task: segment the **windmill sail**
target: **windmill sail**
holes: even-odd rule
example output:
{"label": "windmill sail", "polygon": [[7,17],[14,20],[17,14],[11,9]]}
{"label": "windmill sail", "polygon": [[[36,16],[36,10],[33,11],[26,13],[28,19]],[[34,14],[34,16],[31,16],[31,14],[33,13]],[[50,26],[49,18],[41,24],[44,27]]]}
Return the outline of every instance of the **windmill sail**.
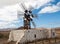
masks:
{"label": "windmill sail", "polygon": [[18,17],[22,15],[25,17],[23,17],[24,23],[24,29],[31,29],[30,21],[33,25],[35,29],[36,27],[36,26],[33,20],[33,18],[36,18],[37,16],[32,14],[32,11],[34,8],[30,6],[27,10],[27,8],[25,4],[21,3],[21,6],[24,11],[25,12],[22,12],[18,11],[19,15],[18,13]]}
{"label": "windmill sail", "polygon": [[24,5],[26,4],[21,3],[21,6],[24,11],[27,10],[26,6]]}
{"label": "windmill sail", "polygon": [[33,23],[34,28],[36,28],[36,26],[34,22],[32,20],[32,25]]}

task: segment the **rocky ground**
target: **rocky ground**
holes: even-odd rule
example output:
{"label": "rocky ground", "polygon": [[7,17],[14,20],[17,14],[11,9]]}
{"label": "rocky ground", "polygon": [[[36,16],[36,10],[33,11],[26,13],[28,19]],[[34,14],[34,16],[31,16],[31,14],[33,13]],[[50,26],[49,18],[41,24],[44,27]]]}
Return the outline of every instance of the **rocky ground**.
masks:
{"label": "rocky ground", "polygon": [[[36,41],[38,42],[26,43],[27,44],[60,44],[60,39],[56,39],[56,43],[55,40],[51,39],[50,41],[48,40]],[[12,42],[8,43],[7,40],[9,39],[0,39],[0,44],[15,44],[17,42]]]}

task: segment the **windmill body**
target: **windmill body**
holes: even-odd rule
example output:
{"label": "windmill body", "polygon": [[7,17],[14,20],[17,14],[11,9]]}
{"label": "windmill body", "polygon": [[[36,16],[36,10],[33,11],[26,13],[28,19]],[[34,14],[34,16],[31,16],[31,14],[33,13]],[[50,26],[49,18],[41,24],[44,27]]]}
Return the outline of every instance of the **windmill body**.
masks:
{"label": "windmill body", "polygon": [[25,10],[24,17],[24,29],[30,29],[31,28],[30,25],[30,16],[27,10]]}
{"label": "windmill body", "polygon": [[33,19],[32,18],[33,16],[31,11],[25,10],[24,17],[24,29],[31,29],[31,27],[30,23]]}

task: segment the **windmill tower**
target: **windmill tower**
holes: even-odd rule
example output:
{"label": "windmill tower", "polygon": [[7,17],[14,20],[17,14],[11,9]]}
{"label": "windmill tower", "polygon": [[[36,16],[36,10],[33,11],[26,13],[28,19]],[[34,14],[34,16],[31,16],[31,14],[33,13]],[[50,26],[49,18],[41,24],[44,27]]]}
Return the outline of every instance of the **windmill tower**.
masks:
{"label": "windmill tower", "polygon": [[30,22],[31,18],[30,17],[30,13],[29,15],[28,10],[25,10],[24,17],[24,29],[31,29]]}
{"label": "windmill tower", "polygon": [[[25,5],[21,3],[21,6],[24,11],[24,12],[20,12],[20,13],[18,13],[18,16],[22,15],[22,14],[25,16],[23,17],[23,22],[24,22],[24,29],[31,29],[31,25],[30,22],[32,22],[33,25],[34,26],[34,29],[36,26],[35,23],[33,22],[33,18],[36,17],[36,16],[32,14],[32,8],[27,9]],[[23,13],[21,14],[21,13]]]}

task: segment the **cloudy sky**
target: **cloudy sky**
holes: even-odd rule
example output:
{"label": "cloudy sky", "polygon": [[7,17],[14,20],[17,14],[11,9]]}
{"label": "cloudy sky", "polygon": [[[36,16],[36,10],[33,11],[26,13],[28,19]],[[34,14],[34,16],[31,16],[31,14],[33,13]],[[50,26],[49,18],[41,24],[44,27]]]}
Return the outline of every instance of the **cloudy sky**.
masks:
{"label": "cloudy sky", "polygon": [[[42,27],[49,28],[60,27],[60,0],[21,0],[23,1],[19,0],[0,0],[0,28],[16,28],[22,26],[23,26],[23,17],[22,19],[23,14],[22,16],[21,14],[19,19],[17,14],[19,10],[20,12],[20,13],[24,11],[22,7],[21,8],[21,3],[25,4],[26,8],[26,9],[33,8],[32,10],[33,14],[37,15],[38,17],[33,19],[36,25],[36,27]],[[31,24],[32,24],[32,23],[31,22]],[[33,25],[32,26],[33,28]]]}

